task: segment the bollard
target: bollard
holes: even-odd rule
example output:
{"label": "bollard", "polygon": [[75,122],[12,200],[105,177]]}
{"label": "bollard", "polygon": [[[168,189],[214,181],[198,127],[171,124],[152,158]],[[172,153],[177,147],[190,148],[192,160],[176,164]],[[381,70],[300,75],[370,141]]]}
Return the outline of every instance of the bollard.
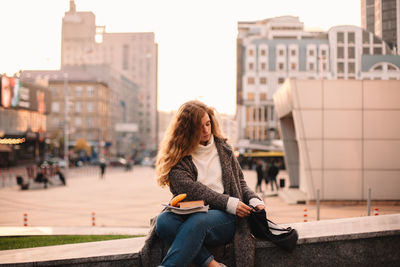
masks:
{"label": "bollard", "polygon": [[304,212],[304,222],[305,222],[309,221],[307,220],[308,214],[307,215],[307,210],[305,207]]}
{"label": "bollard", "polygon": [[374,216],[378,216],[379,214],[379,209],[378,208],[374,208]]}
{"label": "bollard", "polygon": [[28,217],[27,213],[24,213],[24,219],[23,217],[24,225],[26,228],[28,225]]}
{"label": "bollard", "polygon": [[96,219],[95,216],[95,212],[92,212],[92,226],[95,226],[96,225],[96,221],[95,223]]}

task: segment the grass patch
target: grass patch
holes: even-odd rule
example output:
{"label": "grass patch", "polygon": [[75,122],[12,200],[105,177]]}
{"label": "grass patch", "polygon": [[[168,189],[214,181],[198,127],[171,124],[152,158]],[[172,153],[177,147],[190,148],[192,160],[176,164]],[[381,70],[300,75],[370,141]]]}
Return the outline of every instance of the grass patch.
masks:
{"label": "grass patch", "polygon": [[30,236],[4,237],[0,237],[0,250],[4,250],[26,248],[38,247],[58,245],[79,243],[101,241],[128,238],[139,237],[134,235],[50,235],[48,236]]}

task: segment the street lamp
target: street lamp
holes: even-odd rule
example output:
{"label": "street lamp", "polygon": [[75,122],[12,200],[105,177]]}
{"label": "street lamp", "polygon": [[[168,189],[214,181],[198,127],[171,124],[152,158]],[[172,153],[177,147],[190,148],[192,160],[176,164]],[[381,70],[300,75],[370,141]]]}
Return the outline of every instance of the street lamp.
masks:
{"label": "street lamp", "polygon": [[69,140],[68,136],[69,126],[69,119],[68,108],[69,102],[68,95],[68,73],[63,73],[64,79],[64,98],[65,102],[64,107],[64,159],[66,163],[65,170],[65,175],[66,179],[68,177],[69,161],[69,151],[68,146]]}

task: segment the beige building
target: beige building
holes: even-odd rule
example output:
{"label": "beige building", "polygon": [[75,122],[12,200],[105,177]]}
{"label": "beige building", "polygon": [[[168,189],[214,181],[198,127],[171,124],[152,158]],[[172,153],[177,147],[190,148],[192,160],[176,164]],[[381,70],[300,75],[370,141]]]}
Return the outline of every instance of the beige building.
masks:
{"label": "beige building", "polygon": [[[105,31],[105,26],[97,26],[95,20],[95,15],[91,12],[77,12],[74,1],[70,0],[70,9],[63,18],[62,29],[62,38],[61,63],[62,67],[70,65],[108,65],[112,70],[120,73],[133,82],[139,87],[138,98],[139,98],[138,109],[138,136],[144,149],[151,151],[157,149],[157,137],[158,133],[157,124],[157,73],[158,49],[155,39],[154,33],[150,32],[134,33],[109,33]],[[125,95],[118,93],[119,100],[124,101]]]}
{"label": "beige building", "polygon": [[322,200],[365,200],[368,196],[368,190],[371,189],[373,200],[400,200],[400,126],[399,122],[400,112],[400,81],[392,80],[301,80],[289,79],[274,95],[274,101],[281,128],[285,154],[285,159],[290,178],[290,186],[298,189],[305,194],[308,200],[316,199],[318,189]]}

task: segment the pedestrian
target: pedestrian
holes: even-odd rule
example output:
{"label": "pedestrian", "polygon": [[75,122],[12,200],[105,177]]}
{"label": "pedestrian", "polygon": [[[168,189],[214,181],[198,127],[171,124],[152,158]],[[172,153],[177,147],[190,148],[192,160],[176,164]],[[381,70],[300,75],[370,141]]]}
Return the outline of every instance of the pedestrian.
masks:
{"label": "pedestrian", "polygon": [[[208,250],[207,246],[223,245],[233,241],[233,261],[236,266],[254,266],[255,240],[251,235],[246,216],[250,215],[251,205],[257,209],[264,209],[264,202],[247,185],[244,179],[243,174],[231,147],[221,133],[213,108],[207,106],[199,101],[188,101],[181,106],[171,123],[162,143],[157,159],[156,166],[157,179],[160,186],[168,186],[173,196],[184,193],[188,194],[186,200],[203,200],[211,209],[207,212],[200,212],[187,215],[179,215],[165,210],[157,217],[143,248],[140,252],[140,266],[186,266],[192,262],[199,266],[226,266],[219,263]],[[164,249],[163,244],[170,246],[168,252],[162,253]]]}
{"label": "pedestrian", "polygon": [[275,184],[277,192],[279,189],[277,182],[277,176],[279,172],[279,169],[276,162],[272,162],[270,167],[269,168],[267,173],[268,175],[268,179],[271,185],[271,191],[274,191],[274,184]]}
{"label": "pedestrian", "polygon": [[256,168],[257,178],[257,182],[255,190],[255,192],[262,192],[262,187],[261,189],[262,183],[263,178],[264,180],[265,173],[263,168],[263,164],[261,160],[259,160],[258,159]]}
{"label": "pedestrian", "polygon": [[63,184],[64,185],[66,185],[66,182],[64,174],[62,173],[60,168],[57,164],[56,169],[56,176],[57,174],[60,180]]}
{"label": "pedestrian", "polygon": [[100,178],[102,178],[103,179],[105,174],[106,168],[106,163],[104,159],[101,159],[100,162],[100,166],[99,164],[100,168]]}

